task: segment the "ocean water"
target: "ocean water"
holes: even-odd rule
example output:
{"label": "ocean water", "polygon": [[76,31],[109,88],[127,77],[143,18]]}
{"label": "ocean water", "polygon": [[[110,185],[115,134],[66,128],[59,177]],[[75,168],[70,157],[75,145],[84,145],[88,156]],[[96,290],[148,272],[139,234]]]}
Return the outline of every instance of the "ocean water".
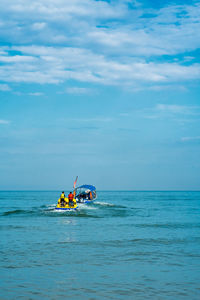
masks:
{"label": "ocean water", "polygon": [[200,192],[98,192],[98,200],[90,205],[82,204],[76,212],[59,212],[54,209],[60,192],[19,192],[0,192],[0,199],[1,203],[0,214],[0,299],[131,299],[135,300],[140,299],[191,299],[200,300]]}

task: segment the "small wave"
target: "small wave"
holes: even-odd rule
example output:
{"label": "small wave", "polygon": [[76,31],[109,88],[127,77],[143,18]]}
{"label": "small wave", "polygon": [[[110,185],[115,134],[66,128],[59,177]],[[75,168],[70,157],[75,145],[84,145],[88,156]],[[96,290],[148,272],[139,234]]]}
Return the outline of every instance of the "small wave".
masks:
{"label": "small wave", "polygon": [[80,209],[89,210],[95,210],[98,208],[96,207],[82,203],[80,203],[79,205],[78,203],[77,209],[80,210],[78,209],[82,210]]}
{"label": "small wave", "polygon": [[56,204],[52,204],[50,205],[46,205],[41,207],[41,208],[45,207],[43,208],[49,209],[50,209],[50,210],[55,208],[56,206]]}
{"label": "small wave", "polygon": [[[127,207],[106,202],[101,202],[100,201],[93,203],[89,204],[83,203],[78,203],[77,209],[75,210],[58,210],[54,208],[56,208],[56,204],[48,204],[37,207],[27,207],[27,209],[20,209],[15,207],[15,209],[13,206],[13,210],[9,210],[4,212],[2,212],[1,216],[13,216],[17,215],[26,216],[40,216],[44,215],[49,216],[64,216],[71,215],[79,217],[97,217],[95,211],[103,212],[102,208],[103,209],[105,210],[104,215],[101,214],[99,217],[104,217],[109,215],[114,217],[119,216],[127,215]],[[107,215],[106,212],[106,207],[107,209]],[[95,215],[96,216],[92,216],[90,215]]]}
{"label": "small wave", "polygon": [[198,223],[162,223],[164,224],[158,223],[150,224],[144,223],[146,224],[137,224],[133,225],[136,227],[149,228],[161,228],[174,229],[178,229],[195,228],[199,228],[200,226],[200,224]]}
{"label": "small wave", "polygon": [[20,215],[31,215],[40,213],[42,211],[38,208],[34,209],[33,208],[29,210],[25,210],[19,209],[7,211],[1,214],[3,215],[0,216],[5,216]]}
{"label": "small wave", "polygon": [[95,201],[94,205],[102,206],[105,207],[118,208],[127,209],[128,207],[127,206],[112,204],[114,203],[101,202]]}
{"label": "small wave", "polygon": [[68,214],[75,213],[83,211],[92,210],[97,210],[97,208],[93,206],[88,205],[83,203],[80,204],[79,203],[76,210],[71,209],[73,210],[59,210],[55,209],[56,205],[54,206],[48,207],[50,208],[46,210],[46,213],[50,212],[51,213],[66,214],[64,213]]}
{"label": "small wave", "polygon": [[53,209],[49,210],[49,212],[54,213],[62,214],[66,214],[71,213],[76,211],[74,210],[62,210]]}
{"label": "small wave", "polygon": [[8,216],[14,214],[21,214],[27,212],[24,210],[16,209],[18,210],[7,211],[2,214],[4,216]]}
{"label": "small wave", "polygon": [[110,203],[104,202],[95,201],[94,205],[95,203],[95,205],[98,204],[96,205],[107,206],[111,206],[112,207],[116,205]]}
{"label": "small wave", "polygon": [[59,210],[53,209],[55,210],[47,211],[45,212],[46,216],[53,217],[68,217],[87,218],[100,218],[102,217],[98,216],[88,213],[90,212],[87,213],[87,210],[79,210],[81,209],[73,210]]}
{"label": "small wave", "polygon": [[56,212],[60,212],[58,213],[62,212],[60,213],[66,212],[68,213],[73,211],[74,213],[74,211],[83,210],[95,210],[98,208],[84,203],[78,203],[77,208],[76,210],[58,210],[54,208],[56,208],[56,204],[48,205],[45,207],[48,208],[44,211]]}
{"label": "small wave", "polygon": [[0,225],[0,230],[8,230],[12,229],[10,230],[17,229],[17,230],[20,229],[24,230],[25,227],[24,226],[12,225]]}

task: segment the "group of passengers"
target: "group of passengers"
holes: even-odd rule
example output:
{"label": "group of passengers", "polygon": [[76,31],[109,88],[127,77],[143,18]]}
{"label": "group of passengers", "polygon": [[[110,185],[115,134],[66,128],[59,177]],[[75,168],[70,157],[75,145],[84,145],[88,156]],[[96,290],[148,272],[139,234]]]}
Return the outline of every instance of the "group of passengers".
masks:
{"label": "group of passengers", "polygon": [[77,196],[78,199],[89,200],[93,200],[93,196],[91,191],[87,191],[82,193],[81,193],[78,195]]}
{"label": "group of passengers", "polygon": [[64,191],[61,194],[60,199],[59,197],[58,204],[60,204],[62,206],[68,205],[70,206],[74,206],[76,203],[76,201],[74,197],[74,195],[71,191],[68,195],[68,197],[66,197]]}
{"label": "group of passengers", "polygon": [[[63,191],[58,201],[58,204],[63,207],[67,205],[72,206],[74,206],[76,204],[75,193],[70,192],[68,195],[68,197],[66,197],[64,191]],[[94,200],[92,199],[96,198],[96,193],[89,190],[86,191],[81,193],[76,196],[78,202],[81,202],[81,200]]]}

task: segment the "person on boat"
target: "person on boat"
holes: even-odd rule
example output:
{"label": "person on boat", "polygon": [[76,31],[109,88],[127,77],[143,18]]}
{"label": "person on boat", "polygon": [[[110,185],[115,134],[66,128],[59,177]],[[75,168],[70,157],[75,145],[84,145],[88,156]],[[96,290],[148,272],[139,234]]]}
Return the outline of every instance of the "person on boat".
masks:
{"label": "person on boat", "polygon": [[64,191],[62,191],[59,201],[59,204],[60,202],[61,206],[64,206],[66,203],[65,198],[66,200],[66,197]]}
{"label": "person on boat", "polygon": [[68,199],[70,205],[71,204],[73,203],[74,196],[71,191],[68,195]]}
{"label": "person on boat", "polygon": [[68,201],[70,206],[74,206],[76,203],[76,199],[75,201],[74,196],[72,192],[71,191],[68,195]]}

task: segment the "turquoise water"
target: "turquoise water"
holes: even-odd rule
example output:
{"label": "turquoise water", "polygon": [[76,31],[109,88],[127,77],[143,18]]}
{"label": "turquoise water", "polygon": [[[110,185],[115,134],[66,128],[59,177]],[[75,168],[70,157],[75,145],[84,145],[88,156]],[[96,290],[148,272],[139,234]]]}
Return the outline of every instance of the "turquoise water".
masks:
{"label": "turquoise water", "polygon": [[82,204],[76,212],[59,212],[54,209],[60,192],[0,192],[1,207],[0,214],[0,273],[1,277],[0,286],[0,299],[137,299],[200,299],[200,192],[99,192],[97,201],[91,205]]}

